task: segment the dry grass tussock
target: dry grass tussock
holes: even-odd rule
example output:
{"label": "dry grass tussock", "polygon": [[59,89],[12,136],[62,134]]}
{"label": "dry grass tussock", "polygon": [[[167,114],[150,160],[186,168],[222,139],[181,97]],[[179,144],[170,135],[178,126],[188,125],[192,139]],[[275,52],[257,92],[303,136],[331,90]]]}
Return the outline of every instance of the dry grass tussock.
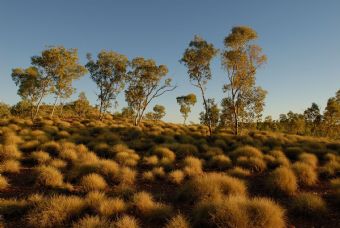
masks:
{"label": "dry grass tussock", "polygon": [[290,168],[285,167],[281,167],[277,168],[269,174],[265,183],[266,187],[267,185],[267,190],[277,194],[294,195],[298,188],[297,179],[294,173]]}
{"label": "dry grass tussock", "polygon": [[232,228],[236,227],[241,228],[253,227],[280,228],[285,227],[285,215],[284,210],[272,200],[265,198],[259,198],[249,199],[242,196],[231,196],[222,199],[206,200],[202,201],[197,204],[193,212],[194,220],[194,227],[219,227]]}
{"label": "dry grass tussock", "polygon": [[26,217],[27,224],[33,227],[59,227],[63,226],[72,218],[82,213],[86,206],[85,201],[79,197],[75,196],[67,196],[57,195],[46,198],[38,203],[33,209],[29,211]]}
{"label": "dry grass tussock", "polygon": [[234,195],[247,195],[247,189],[245,184],[242,180],[220,173],[207,173],[203,175],[196,177],[184,184],[184,185],[179,192],[179,198],[182,200],[188,200],[193,202],[198,200],[202,200],[212,198],[220,198],[225,196]]}
{"label": "dry grass tussock", "polygon": [[165,204],[159,202],[155,202],[151,194],[150,194],[146,192],[138,192],[140,193],[136,193],[133,197],[133,201],[136,208],[139,213],[144,217],[149,218],[147,219],[158,220],[168,218],[172,213],[172,208],[169,206]]}

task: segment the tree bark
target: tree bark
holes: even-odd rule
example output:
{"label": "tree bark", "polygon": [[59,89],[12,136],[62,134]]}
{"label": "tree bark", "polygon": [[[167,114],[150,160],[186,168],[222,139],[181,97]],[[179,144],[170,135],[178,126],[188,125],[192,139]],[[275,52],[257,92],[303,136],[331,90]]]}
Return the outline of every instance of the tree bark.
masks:
{"label": "tree bark", "polygon": [[59,95],[57,95],[57,96],[54,103],[52,111],[50,117],[51,119],[53,117],[56,105],[59,98]]}

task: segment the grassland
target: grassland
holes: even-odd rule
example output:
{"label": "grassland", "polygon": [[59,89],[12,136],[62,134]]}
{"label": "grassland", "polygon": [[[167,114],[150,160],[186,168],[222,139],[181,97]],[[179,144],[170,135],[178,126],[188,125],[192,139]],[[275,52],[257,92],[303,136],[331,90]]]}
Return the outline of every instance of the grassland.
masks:
{"label": "grassland", "polygon": [[10,118],[0,120],[0,227],[154,227],[178,228],[197,227],[264,227],[269,228],[292,227],[335,227],[340,224],[340,142],[325,139],[256,131],[249,131],[240,136],[234,136],[226,130],[221,130],[209,138],[206,127],[198,125],[182,125],[166,123],[159,121],[143,122],[140,127],[135,127],[129,119],[109,118],[102,121],[91,119],[41,119],[34,123],[27,119]]}

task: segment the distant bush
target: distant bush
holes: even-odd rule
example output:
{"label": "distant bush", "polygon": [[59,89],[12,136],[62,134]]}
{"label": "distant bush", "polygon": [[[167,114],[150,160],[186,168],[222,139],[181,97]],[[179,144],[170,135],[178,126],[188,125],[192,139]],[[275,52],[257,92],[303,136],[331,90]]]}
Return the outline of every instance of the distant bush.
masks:
{"label": "distant bush", "polygon": [[298,186],[296,177],[294,173],[290,168],[285,167],[281,167],[277,168],[269,174],[269,175],[266,181],[266,185],[268,190],[274,193],[282,194],[291,195],[295,194],[296,191]]}

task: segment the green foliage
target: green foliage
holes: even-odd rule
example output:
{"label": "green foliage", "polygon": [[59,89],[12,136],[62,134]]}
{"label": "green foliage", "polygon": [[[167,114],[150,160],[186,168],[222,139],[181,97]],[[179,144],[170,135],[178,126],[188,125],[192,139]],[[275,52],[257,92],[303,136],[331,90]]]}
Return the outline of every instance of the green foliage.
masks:
{"label": "green foliage", "polygon": [[176,98],[177,102],[180,106],[180,112],[181,112],[184,119],[184,124],[185,124],[189,114],[191,111],[191,107],[189,106],[194,106],[196,104],[197,98],[196,100],[196,95],[191,93],[185,96],[181,96]]}
{"label": "green foliage", "polygon": [[127,79],[128,87],[125,91],[125,98],[129,106],[133,111],[134,115],[134,124],[138,126],[142,119],[145,111],[151,101],[167,92],[174,90],[177,87],[171,85],[171,78],[164,79],[166,80],[161,85],[161,80],[166,76],[168,72],[168,68],[164,65],[157,65],[154,60],[150,59],[145,59],[141,57],[136,57],[138,58],[133,59],[130,64],[132,69],[128,72]]}
{"label": "green foliage", "polygon": [[121,92],[125,85],[126,74],[127,70],[128,62],[128,58],[121,54],[111,51],[106,51],[102,50],[97,56],[97,61],[93,60],[90,54],[88,54],[88,62],[86,66],[91,75],[91,79],[95,82],[100,92],[97,95],[100,103],[99,107],[100,113],[100,118],[102,118],[104,113],[112,106],[111,102],[116,100],[117,95]]}
{"label": "green foliage", "polygon": [[2,118],[7,117],[11,115],[11,110],[10,106],[2,102],[0,102],[0,118]]}
{"label": "green foliage", "polygon": [[263,65],[267,60],[266,56],[262,54],[262,50],[259,46],[251,43],[257,38],[257,34],[253,29],[244,26],[234,27],[229,35],[224,39],[225,49],[222,54],[222,64],[227,72],[227,78],[228,82],[224,85],[223,90],[228,96],[222,101],[222,105],[224,108],[224,116],[225,122],[230,123],[236,136],[239,132],[239,126],[240,122],[245,123],[260,119],[263,109],[265,96],[267,92],[260,87],[255,87],[255,77],[257,69]]}

